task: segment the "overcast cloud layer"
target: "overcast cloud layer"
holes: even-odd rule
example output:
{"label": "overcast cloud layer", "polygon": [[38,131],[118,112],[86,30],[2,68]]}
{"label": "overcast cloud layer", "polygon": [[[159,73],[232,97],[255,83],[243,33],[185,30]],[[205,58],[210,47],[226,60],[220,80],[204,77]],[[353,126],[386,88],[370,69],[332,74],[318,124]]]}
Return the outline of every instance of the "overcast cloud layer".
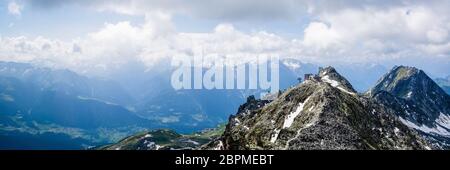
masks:
{"label": "overcast cloud layer", "polygon": [[[277,1],[261,0],[188,0],[133,0],[129,1],[113,0],[68,0],[64,1],[54,0],[12,0],[7,3],[5,15],[19,19],[24,11],[43,11],[72,6],[77,6],[97,11],[100,13],[111,12],[123,15],[144,16],[145,20],[140,24],[124,21],[112,23],[106,23],[95,31],[69,41],[39,36],[7,36],[0,34],[0,60],[42,63],[69,68],[76,71],[85,72],[94,69],[107,69],[132,61],[140,61],[151,67],[159,60],[179,55],[191,55],[200,48],[205,54],[227,55],[241,60],[245,56],[266,54],[299,59],[303,61],[322,64],[339,63],[390,63],[400,61],[420,65],[422,61],[435,61],[441,73],[450,71],[441,68],[450,68],[450,2],[445,0],[423,1],[360,0],[350,1],[339,0],[329,1],[307,1],[281,0]],[[301,20],[307,27],[299,27],[301,34],[291,38],[281,36],[268,30],[249,31],[236,29],[234,22],[247,22],[282,21],[287,22]],[[178,31],[174,19],[177,15],[192,17],[198,20],[210,20],[221,21],[213,29],[207,32],[195,33]]]}

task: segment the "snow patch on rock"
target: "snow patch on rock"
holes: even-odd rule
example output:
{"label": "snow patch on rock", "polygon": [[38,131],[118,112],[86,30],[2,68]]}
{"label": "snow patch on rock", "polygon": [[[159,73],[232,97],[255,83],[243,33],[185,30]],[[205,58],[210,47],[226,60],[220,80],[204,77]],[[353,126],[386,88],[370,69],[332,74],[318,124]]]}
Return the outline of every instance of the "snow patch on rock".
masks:
{"label": "snow patch on rock", "polygon": [[438,124],[436,127],[429,127],[425,125],[418,125],[410,121],[404,119],[400,117],[401,118],[399,118],[402,123],[411,128],[427,133],[436,134],[448,137],[450,137],[450,132],[445,129]]}
{"label": "snow patch on rock", "polygon": [[280,130],[276,129],[275,129],[273,134],[271,136],[270,142],[272,143],[276,143],[275,142],[277,139],[280,132]]}
{"label": "snow patch on rock", "polygon": [[285,119],[283,124],[283,128],[289,128],[292,124],[295,118],[300,114],[303,109],[305,104],[306,104],[309,99],[309,96],[303,103],[299,103],[299,104],[295,111],[290,113],[291,114],[287,115]]}
{"label": "snow patch on rock", "polygon": [[351,92],[340,86],[341,85],[338,81],[330,79],[328,75],[326,75],[321,78],[322,81],[327,83],[334,87],[335,87],[344,92],[352,95],[356,94],[352,92]]}
{"label": "snow patch on rock", "polygon": [[331,80],[328,75],[326,75],[322,77],[321,80],[325,82],[330,84],[331,86],[336,87],[340,85],[340,83],[339,82],[335,80]]}
{"label": "snow patch on rock", "polygon": [[450,116],[442,113],[443,112],[441,112],[437,120],[436,121],[437,124],[447,129],[450,129]]}

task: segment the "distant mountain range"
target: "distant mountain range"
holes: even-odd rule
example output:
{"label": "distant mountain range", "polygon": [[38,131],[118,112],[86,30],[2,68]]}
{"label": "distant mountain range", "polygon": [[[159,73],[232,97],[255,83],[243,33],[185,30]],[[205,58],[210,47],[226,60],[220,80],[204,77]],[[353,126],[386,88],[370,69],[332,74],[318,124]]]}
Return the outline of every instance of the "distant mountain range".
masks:
{"label": "distant mountain range", "polygon": [[447,78],[439,78],[435,79],[436,83],[448,94],[450,94],[450,76],[445,77]]}
{"label": "distant mountain range", "polygon": [[28,64],[0,62],[0,135],[2,139],[0,143],[0,148],[7,149],[25,149],[30,148],[37,149],[41,148],[46,149],[77,149],[114,141],[132,133],[155,127],[151,121],[142,118],[123,106],[129,102],[130,98],[124,90],[114,82],[84,77],[67,70],[56,70],[34,67]]}

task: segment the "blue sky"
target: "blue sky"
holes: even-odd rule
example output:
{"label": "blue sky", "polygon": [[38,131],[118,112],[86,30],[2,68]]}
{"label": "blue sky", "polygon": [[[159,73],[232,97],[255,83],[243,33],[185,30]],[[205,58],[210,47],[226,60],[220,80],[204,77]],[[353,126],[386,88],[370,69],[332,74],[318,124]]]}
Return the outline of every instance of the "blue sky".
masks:
{"label": "blue sky", "polygon": [[20,15],[15,15],[8,12],[8,6],[9,2],[15,2],[13,1],[1,1],[0,8],[1,13],[0,18],[1,25],[0,30],[2,36],[31,36],[29,37],[43,36],[51,38],[56,38],[68,40],[86,35],[87,33],[95,31],[102,27],[105,22],[113,23],[126,20],[135,23],[143,22],[143,17],[135,16],[123,15],[112,12],[98,12],[92,9],[86,8],[76,5],[63,6],[59,8],[47,8],[49,9],[38,8],[28,9],[32,7],[22,3],[24,9],[22,10]]}
{"label": "blue sky", "polygon": [[[51,38],[61,38],[70,40],[87,34],[96,31],[103,26],[104,23],[116,23],[122,21],[129,21],[133,24],[143,24],[144,20],[144,16],[140,15],[126,15],[110,11],[100,12],[94,9],[72,4],[64,5],[56,7],[33,7],[32,4],[27,4],[26,1],[9,1],[5,0],[0,2],[0,10],[2,14],[0,20],[1,24],[8,26],[0,28],[3,36],[43,36]],[[178,31],[185,32],[208,32],[214,29],[214,27],[223,22],[233,23],[236,28],[246,32],[265,30],[288,37],[297,38],[301,35],[302,31],[307,25],[308,15],[302,14],[305,16],[299,18],[284,20],[279,19],[273,20],[244,20],[222,19],[212,18],[204,19],[188,15],[175,14],[172,19]],[[21,10],[20,15],[15,15],[8,12],[8,4],[12,2],[16,2],[25,8]]]}
{"label": "blue sky", "polygon": [[190,53],[200,48],[207,52],[234,57],[238,59],[245,55],[258,55],[265,54],[298,59],[302,61],[326,65],[336,64],[373,63],[389,66],[402,64],[416,66],[436,76],[444,76],[450,74],[450,2],[442,0],[421,1],[411,0],[390,1],[350,0],[325,1],[293,0],[248,0],[244,1],[232,0],[212,0],[208,1],[196,0],[185,1],[181,0],[131,0],[127,1],[111,0],[2,0],[0,4],[0,60],[7,61],[42,63],[71,69],[75,71],[85,72],[89,69],[110,69],[131,61],[141,62],[152,68],[159,60]]}

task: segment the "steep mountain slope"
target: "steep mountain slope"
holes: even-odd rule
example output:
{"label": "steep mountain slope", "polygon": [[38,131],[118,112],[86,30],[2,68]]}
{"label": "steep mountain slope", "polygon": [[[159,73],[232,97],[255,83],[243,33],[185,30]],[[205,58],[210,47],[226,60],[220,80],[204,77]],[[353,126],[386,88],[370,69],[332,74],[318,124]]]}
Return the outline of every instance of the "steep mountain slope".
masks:
{"label": "steep mountain slope", "polygon": [[421,70],[411,67],[399,66],[393,68],[390,72],[381,78],[377,85],[367,93],[379,102],[395,110],[395,114],[400,117],[400,119],[404,124],[421,132],[429,138],[433,143],[439,147],[449,148],[450,144],[450,96],[443,91],[438,85]]}
{"label": "steep mountain slope", "polygon": [[336,72],[334,68],[328,67],[320,70],[318,76],[313,76],[295,87],[288,89],[271,102],[249,98],[246,104],[242,105],[237,114],[230,117],[229,122],[224,133],[220,139],[203,146],[203,149],[321,149],[430,149],[430,145],[413,130],[404,125],[393,113],[391,109],[367,97],[358,95],[347,80]]}

